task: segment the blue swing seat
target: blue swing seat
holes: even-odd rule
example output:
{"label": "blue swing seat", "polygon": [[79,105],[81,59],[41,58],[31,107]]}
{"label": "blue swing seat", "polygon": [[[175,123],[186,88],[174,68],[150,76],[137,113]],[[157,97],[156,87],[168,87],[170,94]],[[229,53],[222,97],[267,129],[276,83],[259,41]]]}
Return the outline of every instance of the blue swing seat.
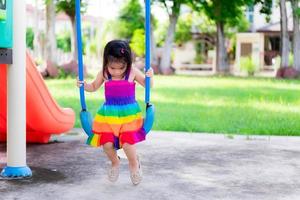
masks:
{"label": "blue swing seat", "polygon": [[80,117],[81,125],[83,129],[88,136],[91,136],[92,134],[92,124],[93,120],[91,115],[90,112],[84,110],[80,112]]}
{"label": "blue swing seat", "polygon": [[149,133],[152,128],[154,121],[155,113],[155,109],[154,105],[150,104],[148,104],[146,110],[146,115],[144,119],[144,122],[143,127],[147,135]]}
{"label": "blue swing seat", "polygon": [[[84,110],[80,112],[80,117],[81,125],[87,136],[91,136],[92,134],[92,126],[93,120],[91,115],[90,112]],[[144,119],[144,122],[143,127],[147,135],[149,133],[152,128],[154,121],[155,113],[155,109],[154,105],[150,104],[148,104],[146,110],[146,115]]]}

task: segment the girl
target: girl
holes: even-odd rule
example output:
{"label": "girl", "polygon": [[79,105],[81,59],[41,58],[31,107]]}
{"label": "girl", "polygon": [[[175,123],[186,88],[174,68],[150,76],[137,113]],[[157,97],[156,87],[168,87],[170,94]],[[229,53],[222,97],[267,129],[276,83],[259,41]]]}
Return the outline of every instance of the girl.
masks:
{"label": "girl", "polygon": [[[120,40],[113,40],[106,45],[104,51],[103,66],[103,70],[98,73],[96,78],[93,82],[89,83],[77,81],[77,86],[79,87],[83,84],[85,91],[96,92],[104,82],[105,88],[105,101],[98,111],[93,123],[93,134],[88,138],[87,143],[93,146],[103,146],[104,151],[111,162],[111,166],[108,171],[108,179],[112,182],[118,181],[119,173],[120,159],[117,155],[116,149],[123,148],[129,162],[130,175],[132,183],[136,185],[140,183],[142,179],[141,163],[136,153],[136,149],[134,144],[145,140],[145,132],[143,128],[143,121],[140,108],[135,99],[135,81],[145,87],[145,78],[142,72],[135,68],[132,68],[132,57],[131,50],[127,42]],[[153,84],[153,70],[151,69],[146,72],[146,76],[151,77],[151,87]]]}

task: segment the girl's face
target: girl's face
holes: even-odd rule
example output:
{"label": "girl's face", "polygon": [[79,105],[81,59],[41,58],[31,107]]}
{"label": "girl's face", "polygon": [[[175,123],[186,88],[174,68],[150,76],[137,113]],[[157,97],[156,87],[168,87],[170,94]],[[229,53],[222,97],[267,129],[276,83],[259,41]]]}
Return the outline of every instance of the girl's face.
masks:
{"label": "girl's face", "polygon": [[127,67],[126,63],[120,62],[112,62],[108,64],[108,70],[109,74],[113,77],[119,78],[123,78],[124,74],[126,70],[126,65]]}

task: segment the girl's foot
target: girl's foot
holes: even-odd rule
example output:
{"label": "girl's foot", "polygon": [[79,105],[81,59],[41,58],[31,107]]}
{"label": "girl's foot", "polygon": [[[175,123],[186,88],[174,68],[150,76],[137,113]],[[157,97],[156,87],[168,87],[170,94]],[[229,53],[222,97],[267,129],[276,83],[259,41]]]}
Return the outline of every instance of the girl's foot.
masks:
{"label": "girl's foot", "polygon": [[112,165],[108,170],[108,180],[112,182],[116,182],[118,180],[119,174],[120,158],[118,155],[119,163],[116,165]]}
{"label": "girl's foot", "polygon": [[139,156],[137,156],[138,168],[136,171],[132,171],[130,172],[130,176],[131,180],[134,185],[138,185],[142,180],[142,171],[141,164]]}

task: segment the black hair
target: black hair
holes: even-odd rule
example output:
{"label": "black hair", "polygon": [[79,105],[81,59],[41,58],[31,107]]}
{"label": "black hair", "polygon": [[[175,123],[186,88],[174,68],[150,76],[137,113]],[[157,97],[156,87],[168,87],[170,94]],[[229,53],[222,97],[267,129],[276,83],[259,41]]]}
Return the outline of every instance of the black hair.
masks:
{"label": "black hair", "polygon": [[108,66],[109,63],[114,62],[118,62],[125,63],[126,65],[126,69],[125,74],[129,74],[131,70],[132,62],[132,56],[131,49],[128,43],[128,42],[121,40],[113,40],[109,42],[108,42],[105,47],[104,49],[103,62],[103,76],[107,78],[106,76],[109,75]]}

